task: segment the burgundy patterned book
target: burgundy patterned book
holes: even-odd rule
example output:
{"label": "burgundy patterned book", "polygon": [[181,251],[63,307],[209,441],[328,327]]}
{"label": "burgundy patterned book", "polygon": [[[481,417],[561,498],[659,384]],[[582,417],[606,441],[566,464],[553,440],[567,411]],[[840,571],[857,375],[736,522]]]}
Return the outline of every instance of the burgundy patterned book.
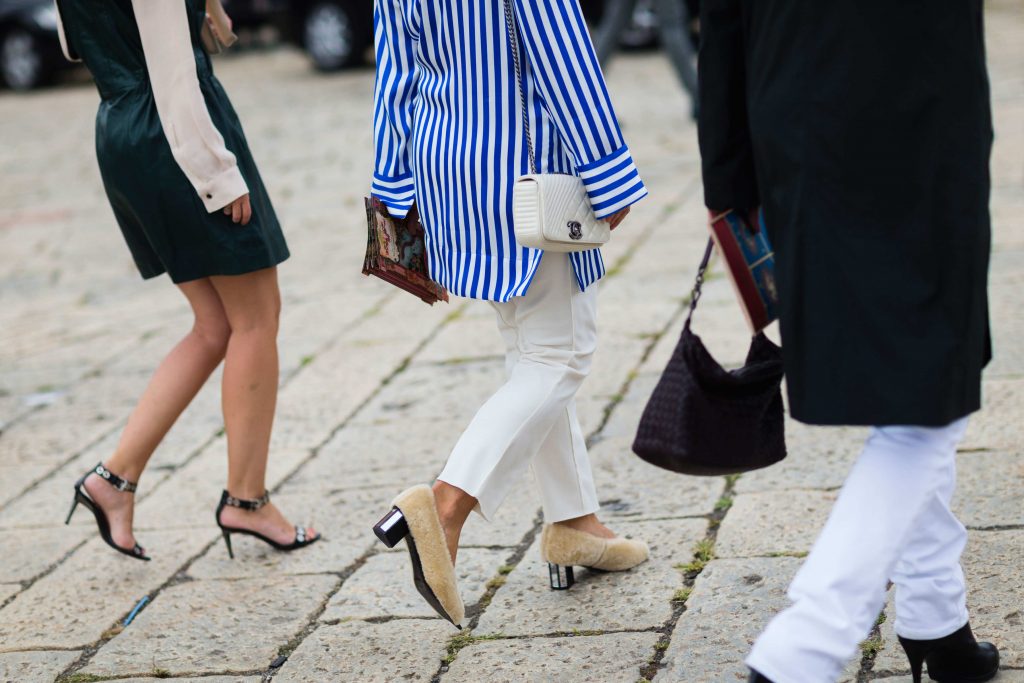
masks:
{"label": "burgundy patterned book", "polygon": [[745,215],[730,210],[712,217],[710,223],[711,235],[721,255],[727,272],[737,294],[738,299],[753,333],[758,333],[778,318],[778,295],[775,278],[775,265],[774,252],[764,229],[763,212],[753,211]]}
{"label": "burgundy patterned book", "polygon": [[429,304],[449,300],[447,290],[432,280],[429,275],[424,229],[420,223],[415,205],[404,219],[396,219],[389,214],[386,207],[379,199],[370,197],[365,200],[368,223],[368,244],[362,272],[367,275],[373,275],[417,296]]}

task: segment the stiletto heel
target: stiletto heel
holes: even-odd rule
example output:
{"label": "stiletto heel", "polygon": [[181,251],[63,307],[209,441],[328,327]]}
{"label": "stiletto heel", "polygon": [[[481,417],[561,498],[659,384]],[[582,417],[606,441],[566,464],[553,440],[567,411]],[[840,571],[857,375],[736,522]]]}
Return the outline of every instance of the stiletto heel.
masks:
{"label": "stiletto heel", "polygon": [[295,526],[295,538],[290,544],[281,544],[258,532],[242,528],[226,526],[221,522],[221,513],[228,506],[251,511],[257,511],[270,502],[269,492],[265,492],[260,498],[252,500],[239,499],[230,495],[227,490],[224,490],[215,514],[216,522],[223,534],[230,558],[234,559],[230,535],[235,533],[252,536],[266,543],[279,551],[290,552],[310,545],[321,539],[320,533],[308,538],[305,527]]}
{"label": "stiletto heel", "polygon": [[913,683],[921,683],[922,679],[923,665],[926,656],[928,652],[927,641],[912,641],[899,638],[900,642],[908,659],[910,665]]}
{"label": "stiletto heel", "polygon": [[999,669],[999,651],[993,644],[986,642],[978,642],[974,636],[969,623],[955,632],[942,638],[930,640],[916,640],[899,637],[899,641],[907,656],[910,664],[914,683],[920,683],[923,675],[923,664],[926,664],[929,678],[940,683],[982,683],[995,677]]}
{"label": "stiletto heel", "polygon": [[409,528],[403,514],[397,507],[393,507],[373,528],[374,533],[383,544],[388,548],[392,548],[409,534]]}
{"label": "stiletto heel", "polygon": [[77,490],[74,498],[69,512],[66,519],[65,524],[69,525],[73,515],[79,503],[77,495]]}
{"label": "stiletto heel", "polygon": [[137,543],[131,548],[125,548],[118,545],[113,540],[107,515],[99,505],[89,497],[84,486],[85,480],[94,473],[118,491],[133,493],[137,490],[137,484],[126,480],[110,472],[103,464],[99,463],[95,467],[80,478],[74,485],[74,496],[71,508],[64,524],[69,524],[78,505],[81,504],[93,513],[101,537],[107,545],[125,555],[144,561],[148,561],[152,558],[145,555],[143,548]]}
{"label": "stiletto heel", "polygon": [[230,536],[230,532],[222,528],[222,533],[227,549],[230,559],[234,559]]}
{"label": "stiletto heel", "polygon": [[551,589],[556,590],[568,590],[575,582],[573,566],[563,566],[548,562],[550,585]]}

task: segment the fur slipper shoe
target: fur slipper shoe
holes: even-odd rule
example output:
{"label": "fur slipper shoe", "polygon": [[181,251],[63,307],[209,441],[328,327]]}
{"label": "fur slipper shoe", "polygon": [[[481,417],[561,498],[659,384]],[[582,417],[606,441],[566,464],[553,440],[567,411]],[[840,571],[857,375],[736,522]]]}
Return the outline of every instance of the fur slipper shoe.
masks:
{"label": "fur slipper shoe", "polygon": [[393,508],[374,528],[375,533],[388,547],[392,547],[404,537],[407,543],[412,564],[414,582],[418,591],[437,613],[460,629],[464,616],[464,606],[458,590],[457,579],[447,546],[446,537],[438,516],[432,489],[426,485],[419,485],[406,490],[393,501]]}
{"label": "fur slipper shoe", "polygon": [[551,574],[551,588],[556,589],[567,589],[574,583],[572,566],[580,566],[605,571],[621,571],[629,569],[647,560],[650,554],[646,543],[641,540],[621,538],[606,539],[561,525],[551,524],[544,527],[541,540],[541,555],[543,560],[549,563],[549,570]]}

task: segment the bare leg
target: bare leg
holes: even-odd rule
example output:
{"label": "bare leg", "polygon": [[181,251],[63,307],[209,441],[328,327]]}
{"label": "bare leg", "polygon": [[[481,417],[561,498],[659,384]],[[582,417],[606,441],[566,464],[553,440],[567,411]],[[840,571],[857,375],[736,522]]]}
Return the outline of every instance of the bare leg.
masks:
{"label": "bare leg", "polygon": [[447,542],[453,565],[455,564],[461,531],[469,515],[477,505],[477,499],[461,489],[439,480],[433,486],[433,490],[440,520],[445,533]]}
{"label": "bare leg", "polygon": [[[279,377],[277,341],[280,301],[276,267],[237,276],[217,276],[210,278],[223,304],[231,330],[225,361],[222,390],[222,403],[228,443],[228,478],[227,489],[232,496],[242,499],[256,499],[264,493],[269,444],[276,406]],[[290,543],[295,538],[295,529],[272,503],[255,512],[229,507],[225,509],[221,517],[224,525],[254,530],[281,543]],[[316,532],[308,530],[310,537]]]}
{"label": "bare leg", "polygon": [[[229,337],[228,322],[218,296],[208,279],[178,285],[191,305],[194,315],[193,328],[164,359],[154,374],[128,421],[115,452],[104,464],[111,472],[131,481],[138,481],[149,459],[170,428],[195,396],[223,358]],[[132,530],[134,502],[134,494],[117,491],[94,475],[86,480],[85,487],[90,497],[99,504],[108,516],[114,541],[120,546],[130,548],[135,542]]]}

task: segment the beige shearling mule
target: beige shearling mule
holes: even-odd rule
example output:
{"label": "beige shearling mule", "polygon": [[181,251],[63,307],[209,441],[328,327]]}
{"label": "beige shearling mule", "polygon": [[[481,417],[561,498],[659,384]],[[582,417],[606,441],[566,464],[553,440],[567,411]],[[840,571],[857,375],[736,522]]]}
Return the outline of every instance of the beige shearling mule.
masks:
{"label": "beige shearling mule", "polygon": [[649,549],[644,541],[618,537],[607,539],[557,524],[548,524],[543,529],[540,548],[542,559],[548,563],[551,589],[564,591],[574,584],[573,566],[579,566],[604,571],[625,571],[649,559]]}
{"label": "beige shearling mule", "polygon": [[397,496],[393,502],[393,507],[374,527],[374,533],[387,547],[392,548],[402,539],[406,540],[412,565],[414,583],[418,591],[438,614],[460,629],[465,615],[464,606],[458,590],[457,580],[444,533],[437,511],[432,490],[428,485],[419,485],[406,490]]}

